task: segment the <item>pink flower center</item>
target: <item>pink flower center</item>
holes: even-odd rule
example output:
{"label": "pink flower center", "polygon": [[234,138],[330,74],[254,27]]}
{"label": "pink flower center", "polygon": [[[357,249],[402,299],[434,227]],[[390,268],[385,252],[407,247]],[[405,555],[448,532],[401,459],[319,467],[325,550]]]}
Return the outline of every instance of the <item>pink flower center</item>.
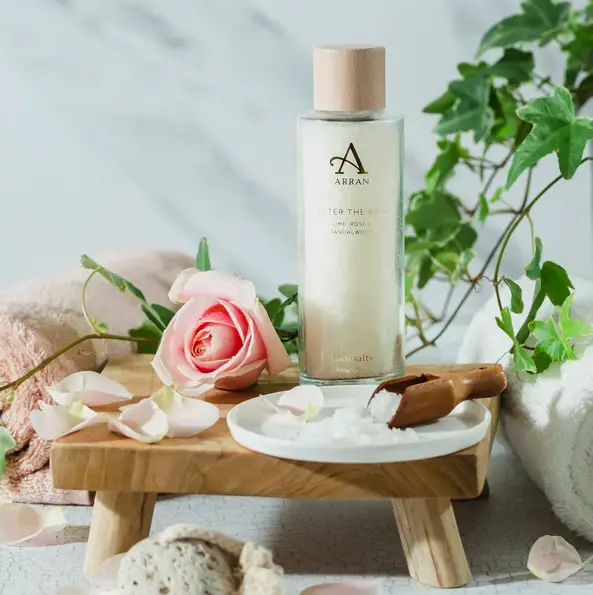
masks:
{"label": "pink flower center", "polygon": [[235,328],[226,324],[209,323],[205,323],[198,328],[191,342],[190,351],[192,358],[199,362],[205,362],[227,360],[236,354],[241,348],[242,342],[238,333]]}

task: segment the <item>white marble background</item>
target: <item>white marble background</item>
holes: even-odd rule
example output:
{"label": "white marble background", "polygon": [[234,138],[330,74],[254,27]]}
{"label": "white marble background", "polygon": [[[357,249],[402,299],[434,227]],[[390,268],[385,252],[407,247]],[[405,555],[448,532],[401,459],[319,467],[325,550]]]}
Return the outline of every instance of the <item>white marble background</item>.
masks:
{"label": "white marble background", "polygon": [[[281,0],[2,0],[0,16],[0,170],[2,286],[76,266],[79,254],[143,246],[194,250],[200,235],[209,237],[215,265],[254,279],[261,293],[270,295],[278,284],[296,279],[295,212],[295,115],[311,106],[311,50],[318,43],[379,43],[388,46],[388,88],[390,105],[406,115],[406,191],[417,189],[435,154],[434,118],[421,113],[421,108],[444,90],[459,61],[471,59],[481,34],[496,20],[518,9],[519,0],[440,0],[364,0]],[[570,184],[558,185],[534,216],[548,256],[559,260],[575,275],[591,275],[590,171],[581,171]],[[526,230],[508,250],[507,271],[518,274],[530,255]],[[558,173],[552,157],[538,171],[534,187],[541,187]],[[561,64],[554,52],[544,52],[539,61],[541,73],[557,72]],[[459,179],[454,189],[472,201],[476,190],[469,179]],[[488,224],[478,251],[483,256],[495,236],[496,228]]]}

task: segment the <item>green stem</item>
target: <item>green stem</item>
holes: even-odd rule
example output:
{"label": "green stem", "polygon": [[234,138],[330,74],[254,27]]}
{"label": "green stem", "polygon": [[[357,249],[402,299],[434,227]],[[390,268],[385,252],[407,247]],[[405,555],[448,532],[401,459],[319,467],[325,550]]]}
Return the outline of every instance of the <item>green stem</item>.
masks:
{"label": "green stem", "polygon": [[101,330],[97,328],[90,316],[87,309],[86,304],[86,293],[87,287],[90,281],[94,275],[99,271],[93,270],[87,278],[84,283],[82,287],[81,296],[81,309],[84,317],[87,323],[92,329],[95,333],[100,334]]}
{"label": "green stem", "polygon": [[534,295],[531,307],[525,320],[517,333],[516,338],[517,343],[522,346],[524,342],[528,339],[530,332],[528,324],[534,320],[545,298],[545,292],[541,290],[541,282],[537,280],[534,291]]}
{"label": "green stem", "polygon": [[0,393],[10,389],[16,389],[24,382],[33,376],[48,365],[53,361],[76,346],[88,340],[104,339],[134,342],[154,342],[160,340],[149,338],[136,338],[106,333],[90,333],[80,337],[69,343],[50,356],[41,361],[40,363],[17,379],[1,386],[0,387]]}
{"label": "green stem", "polygon": [[278,309],[274,315],[274,320],[272,321],[274,325],[281,323],[283,316],[284,312],[288,306],[297,301],[298,297],[298,293],[295,293],[289,297],[283,302],[281,304]]}
{"label": "green stem", "polygon": [[[519,216],[515,220],[508,231],[503,242],[495,265],[494,276],[496,297],[500,310],[503,309],[501,297],[496,283],[499,277],[500,269],[506,248],[515,230],[525,217],[529,216],[531,210],[546,193],[561,180],[564,179],[562,175],[559,175],[541,190],[528,205],[524,208]],[[593,157],[587,157],[582,160],[577,168],[586,162],[593,159]]]}

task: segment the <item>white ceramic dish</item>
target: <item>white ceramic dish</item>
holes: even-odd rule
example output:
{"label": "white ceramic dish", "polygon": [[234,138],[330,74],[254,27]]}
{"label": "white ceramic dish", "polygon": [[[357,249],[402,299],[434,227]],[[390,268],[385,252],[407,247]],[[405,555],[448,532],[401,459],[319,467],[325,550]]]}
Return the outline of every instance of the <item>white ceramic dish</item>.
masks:
{"label": "white ceramic dish", "polygon": [[[227,415],[227,421],[231,434],[236,442],[251,450],[279,458],[326,463],[385,463],[407,461],[437,457],[459,451],[480,442],[488,432],[491,416],[487,407],[473,401],[462,403],[448,416],[433,423],[414,428],[420,437],[419,441],[396,444],[318,444],[291,440],[290,435],[298,431],[293,422],[286,421],[284,417],[275,413],[273,408],[265,399],[275,404],[283,392],[278,392],[246,401],[234,407]],[[333,415],[335,408],[348,407],[365,407],[374,387],[369,385],[322,386],[326,404],[317,419]]]}

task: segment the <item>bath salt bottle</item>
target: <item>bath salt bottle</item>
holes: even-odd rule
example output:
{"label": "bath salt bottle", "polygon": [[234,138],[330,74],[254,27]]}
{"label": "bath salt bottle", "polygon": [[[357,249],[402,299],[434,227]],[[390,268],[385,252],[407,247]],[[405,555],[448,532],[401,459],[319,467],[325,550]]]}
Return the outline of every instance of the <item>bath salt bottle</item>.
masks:
{"label": "bath salt bottle", "polygon": [[314,56],[314,111],[298,118],[299,329],[299,354],[301,383],[373,382],[403,372],[404,313],[402,171],[403,149],[403,118],[385,115],[385,48],[378,46],[324,46],[316,48]]}

